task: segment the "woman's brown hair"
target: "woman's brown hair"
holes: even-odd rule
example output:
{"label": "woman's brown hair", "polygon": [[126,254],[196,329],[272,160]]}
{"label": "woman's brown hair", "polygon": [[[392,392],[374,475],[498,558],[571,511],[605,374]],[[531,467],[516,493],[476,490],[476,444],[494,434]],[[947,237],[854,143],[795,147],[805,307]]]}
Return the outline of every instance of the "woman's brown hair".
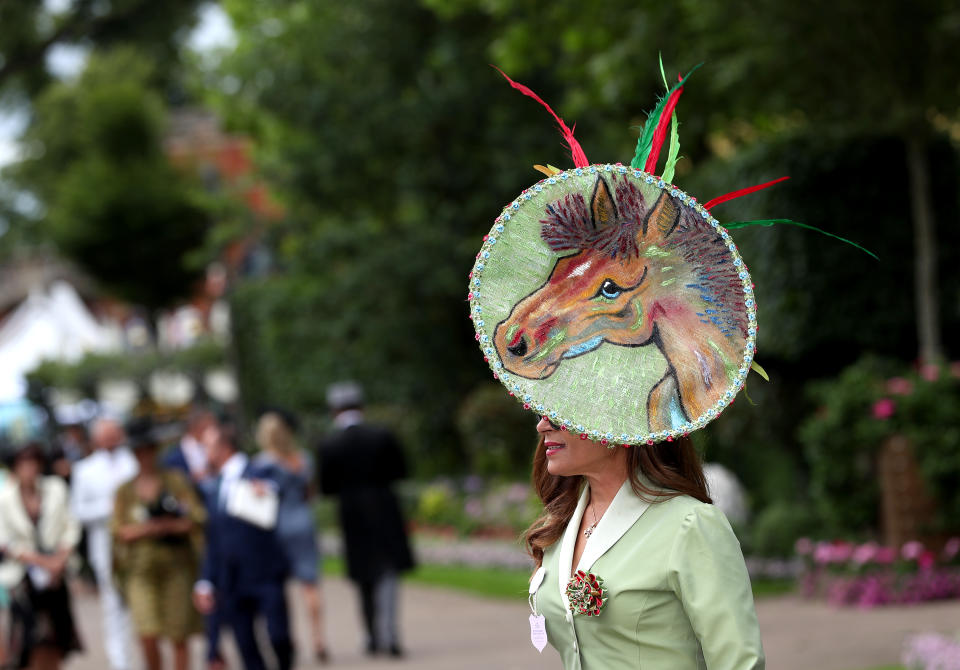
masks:
{"label": "woman's brown hair", "polygon": [[[627,463],[631,486],[638,496],[656,502],[685,494],[706,503],[711,503],[700,458],[688,436],[673,441],[628,447]],[[538,566],[542,564],[545,549],[560,539],[577,506],[582,480],[581,476],[555,476],[548,472],[544,439],[541,434],[534,456],[532,478],[534,488],[544,505],[544,510],[524,533],[524,544]],[[656,488],[651,488],[642,481],[641,476],[646,477]]]}

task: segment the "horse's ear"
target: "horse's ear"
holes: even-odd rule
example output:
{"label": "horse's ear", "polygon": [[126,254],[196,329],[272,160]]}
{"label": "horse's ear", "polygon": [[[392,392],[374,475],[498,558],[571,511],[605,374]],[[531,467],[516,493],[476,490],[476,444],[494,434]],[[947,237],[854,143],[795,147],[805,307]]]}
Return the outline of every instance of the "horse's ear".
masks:
{"label": "horse's ear", "polygon": [[658,233],[661,239],[667,238],[673,231],[679,221],[680,213],[680,209],[673,200],[666,192],[662,192],[653,208],[644,222],[642,234],[646,235],[650,225],[654,225],[654,230]]}
{"label": "horse's ear", "polygon": [[599,229],[617,223],[617,209],[614,200],[607,184],[603,178],[598,176],[591,201],[591,205],[593,224],[595,229]]}

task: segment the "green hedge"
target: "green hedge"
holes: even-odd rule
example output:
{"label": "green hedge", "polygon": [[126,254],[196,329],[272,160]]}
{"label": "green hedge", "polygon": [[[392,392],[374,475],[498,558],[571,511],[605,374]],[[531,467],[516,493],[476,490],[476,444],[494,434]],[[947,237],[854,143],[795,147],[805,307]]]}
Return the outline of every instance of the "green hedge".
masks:
{"label": "green hedge", "polygon": [[960,424],[960,367],[957,363],[913,369],[894,362],[873,358],[865,358],[846,369],[836,379],[810,384],[810,396],[820,407],[801,426],[799,432],[810,469],[812,500],[825,532],[849,535],[869,535],[877,530],[879,523],[880,493],[877,472],[877,456],[884,441],[892,435],[904,435],[912,443],[921,473],[936,503],[938,531],[960,531]]}

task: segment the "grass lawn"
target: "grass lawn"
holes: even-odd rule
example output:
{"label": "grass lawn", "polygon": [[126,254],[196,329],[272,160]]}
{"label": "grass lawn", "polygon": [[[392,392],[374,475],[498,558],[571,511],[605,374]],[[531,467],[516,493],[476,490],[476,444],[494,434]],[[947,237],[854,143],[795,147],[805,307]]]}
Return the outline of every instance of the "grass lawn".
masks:
{"label": "grass lawn", "polygon": [[[413,571],[405,575],[404,579],[413,583],[454,589],[488,597],[524,600],[527,594],[530,572],[492,568],[470,567],[455,565],[420,565]],[[323,563],[323,574],[341,576],[345,574],[343,560],[337,557],[325,557]]]}
{"label": "grass lawn", "polygon": [[761,578],[752,580],[752,588],[755,599],[771,596],[783,595],[794,591],[796,583],[794,579],[783,579]]}
{"label": "grass lawn", "polygon": [[[471,567],[456,565],[428,565],[419,565],[413,572],[405,575],[405,579],[418,584],[454,589],[486,597],[501,598],[524,601],[527,595],[530,572],[495,568]],[[792,590],[793,580],[754,580],[753,585],[754,597],[759,598],[784,594]],[[345,574],[343,561],[338,557],[325,557],[323,563],[323,574],[341,576]]]}

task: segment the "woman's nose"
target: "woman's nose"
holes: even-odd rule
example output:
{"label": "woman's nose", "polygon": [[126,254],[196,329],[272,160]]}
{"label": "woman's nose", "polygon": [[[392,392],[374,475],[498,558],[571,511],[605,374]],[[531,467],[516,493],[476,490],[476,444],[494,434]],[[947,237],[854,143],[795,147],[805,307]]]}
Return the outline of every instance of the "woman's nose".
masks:
{"label": "woman's nose", "polygon": [[542,416],[537,424],[536,428],[537,432],[542,433],[554,429],[548,418],[544,416]]}

